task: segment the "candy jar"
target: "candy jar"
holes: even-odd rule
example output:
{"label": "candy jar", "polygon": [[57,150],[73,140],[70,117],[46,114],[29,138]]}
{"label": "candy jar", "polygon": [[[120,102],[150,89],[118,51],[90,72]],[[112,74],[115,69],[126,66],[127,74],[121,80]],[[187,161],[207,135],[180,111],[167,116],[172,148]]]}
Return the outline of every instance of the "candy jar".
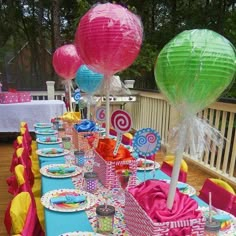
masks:
{"label": "candy jar", "polygon": [[115,212],[115,208],[113,206],[109,205],[100,205],[96,207],[97,221],[97,232],[100,233],[112,233],[113,229],[114,219]]}
{"label": "candy jar", "polygon": [[62,137],[62,140],[64,149],[70,150],[71,148],[71,138],[66,136],[67,137]]}
{"label": "candy jar", "polygon": [[95,192],[97,188],[97,174],[94,172],[86,172],[84,173],[85,185],[85,190],[89,192]]}
{"label": "candy jar", "polygon": [[76,150],[75,152],[74,150],[75,161],[76,159],[76,164],[81,167],[83,167],[85,162],[85,155],[84,151],[82,151]]}
{"label": "candy jar", "polygon": [[205,226],[204,236],[217,236],[219,235],[220,227],[220,222],[215,221],[211,221],[211,223],[207,218]]}

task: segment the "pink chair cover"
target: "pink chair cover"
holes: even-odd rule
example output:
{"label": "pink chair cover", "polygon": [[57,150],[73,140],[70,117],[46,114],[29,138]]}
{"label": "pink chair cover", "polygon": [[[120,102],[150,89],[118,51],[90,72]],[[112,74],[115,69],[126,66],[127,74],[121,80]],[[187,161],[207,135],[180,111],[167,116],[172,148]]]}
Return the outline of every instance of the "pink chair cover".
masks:
{"label": "pink chair cover", "polygon": [[[165,162],[163,162],[160,169],[166,174],[171,177],[172,172],[173,168],[172,166]],[[178,181],[186,183],[187,179],[187,173],[181,170],[180,170],[179,174]]]}
{"label": "pink chair cover", "polygon": [[27,127],[25,132],[23,136],[25,136],[26,139],[28,144],[32,142],[32,138],[28,129],[28,127]]}
{"label": "pink chair cover", "polygon": [[[31,197],[31,203],[28,212],[25,222],[24,226],[21,233],[19,233],[23,236],[44,236],[45,234],[40,224],[37,214],[36,207],[35,203],[34,198]],[[10,202],[7,207],[5,214],[4,222],[8,235],[11,235],[12,222],[10,214],[11,202]]]}
{"label": "pink chair cover", "polygon": [[16,178],[16,177],[17,176],[13,175],[9,177],[8,177],[6,181],[8,186],[8,192],[13,195],[16,195],[18,191],[18,184]]}
{"label": "pink chair cover", "polygon": [[231,212],[235,199],[235,195],[229,192],[220,186],[216,184],[209,179],[206,179],[201,190],[200,191],[199,198],[200,198],[207,203],[209,203],[209,192],[213,193],[212,194],[212,205],[217,208],[228,212]]}
{"label": "pink chair cover", "polygon": [[22,153],[21,157],[17,157],[16,152],[16,150],[13,155],[11,164],[10,169],[11,172],[14,173],[15,166],[19,164],[21,164],[25,167],[28,179],[30,181],[30,185],[33,186],[34,182],[34,175],[31,168],[32,167],[32,163],[28,153],[27,149],[24,149],[23,153]]}
{"label": "pink chair cover", "polygon": [[234,196],[234,198],[231,210],[230,211],[231,214],[235,216],[236,216],[236,196]]}

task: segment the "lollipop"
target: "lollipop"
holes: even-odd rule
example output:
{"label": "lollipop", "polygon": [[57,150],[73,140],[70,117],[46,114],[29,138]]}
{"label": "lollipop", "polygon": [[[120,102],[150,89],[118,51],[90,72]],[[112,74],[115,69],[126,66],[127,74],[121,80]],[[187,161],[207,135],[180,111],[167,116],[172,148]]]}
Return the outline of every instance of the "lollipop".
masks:
{"label": "lollipop", "polygon": [[87,118],[90,119],[90,106],[92,98],[92,94],[100,87],[103,79],[103,75],[95,72],[89,69],[86,65],[82,65],[79,69],[76,74],[76,80],[75,78],[76,83],[79,87],[82,90],[88,94],[87,114]]}
{"label": "lollipop", "polygon": [[231,82],[235,73],[236,63],[235,50],[230,42],[222,36],[210,30],[189,30],[181,33],[169,42],[161,51],[158,57],[155,67],[155,78],[158,86],[169,101],[177,110],[181,112],[181,120],[178,127],[175,127],[173,135],[173,148],[176,153],[176,157],[172,174],[170,189],[167,202],[167,206],[171,209],[173,204],[175,191],[180,168],[181,161],[184,150],[190,150],[191,155],[201,152],[203,147],[209,148],[210,141],[208,144],[205,140],[211,140],[215,145],[219,146],[222,139],[220,132],[205,122],[196,117],[196,113],[212,103],[225,89]]}
{"label": "lollipop", "polygon": [[82,62],[80,58],[74,45],[73,44],[70,44],[62,46],[58,48],[57,48],[53,55],[53,65],[54,69],[59,76],[66,80],[71,80],[76,77],[75,76],[78,69],[82,64]]}
{"label": "lollipop", "polygon": [[80,58],[74,45],[72,44],[68,44],[57,48],[53,55],[53,66],[56,73],[64,79],[66,83],[66,89],[68,92],[68,96],[67,100],[69,101],[70,109],[72,112],[71,92],[71,88],[72,84],[71,81],[75,76],[76,72],[78,69],[82,64],[82,62]]}
{"label": "lollipop", "polygon": [[136,58],[138,56],[142,42],[143,31],[141,22],[139,18],[127,9],[119,5],[108,3],[104,4],[98,4],[87,12],[81,19],[75,35],[75,44],[85,64],[89,66],[93,70],[105,75],[106,84],[106,129],[107,137],[109,134],[109,95],[110,79],[115,73],[123,70],[130,66]]}
{"label": "lollipop", "polygon": [[114,150],[114,155],[118,154],[117,153],[122,140],[122,135],[130,130],[132,126],[132,120],[130,116],[126,111],[122,110],[117,110],[113,112],[111,116],[111,121],[112,125],[117,132],[117,139],[116,146]]}
{"label": "lollipop", "polygon": [[[145,128],[138,130],[135,134],[133,140],[133,147],[135,152],[145,157],[145,163],[147,157],[152,155],[154,154],[160,149],[161,145],[161,138],[158,132],[153,129],[149,128]],[[146,166],[145,164],[144,181],[145,179]],[[155,169],[155,164],[154,166],[154,171]],[[154,173],[155,175],[155,170]]]}

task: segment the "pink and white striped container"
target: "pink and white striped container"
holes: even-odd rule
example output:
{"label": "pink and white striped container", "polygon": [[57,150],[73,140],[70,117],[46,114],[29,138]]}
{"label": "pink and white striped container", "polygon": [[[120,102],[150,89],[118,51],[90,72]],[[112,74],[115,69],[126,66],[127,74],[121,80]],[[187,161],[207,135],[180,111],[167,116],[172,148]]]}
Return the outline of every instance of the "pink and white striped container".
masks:
{"label": "pink and white striped container", "polygon": [[118,166],[127,165],[132,173],[132,177],[131,175],[130,180],[129,187],[133,187],[137,185],[136,182],[137,178],[136,177],[137,168],[137,164],[136,160],[122,161],[108,161],[104,160],[94,149],[94,158],[95,164],[93,168],[93,171],[97,173],[98,177],[98,178],[105,187],[110,189],[119,187],[119,184],[116,173],[116,167]]}
{"label": "pink and white striped container", "polygon": [[[99,133],[97,132],[92,131],[88,132],[78,132],[73,128],[72,134],[72,138],[74,146],[74,148],[81,151],[81,150],[86,152],[87,151],[91,150],[92,148],[96,148],[98,143],[99,137]],[[94,141],[93,142],[92,147],[88,140],[89,135],[94,137]]]}
{"label": "pink and white striped container", "polygon": [[126,189],[125,194],[125,204],[124,217],[127,228],[130,234],[128,235],[139,236],[164,236],[177,235],[170,232],[176,228],[186,228],[184,236],[200,236],[204,235],[205,219],[204,217],[197,218],[186,220],[175,221],[169,222],[159,222],[161,223],[153,222],[152,220],[142,208],[138,203],[134,197]]}

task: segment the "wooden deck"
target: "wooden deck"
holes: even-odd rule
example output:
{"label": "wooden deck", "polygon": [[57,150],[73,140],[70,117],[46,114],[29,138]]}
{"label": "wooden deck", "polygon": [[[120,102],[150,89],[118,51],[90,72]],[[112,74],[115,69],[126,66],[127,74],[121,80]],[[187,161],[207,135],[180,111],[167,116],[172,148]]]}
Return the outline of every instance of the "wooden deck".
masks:
{"label": "wooden deck", "polygon": [[[0,156],[1,160],[0,165],[0,236],[7,236],[7,234],[5,230],[4,221],[4,216],[5,210],[9,201],[10,201],[12,197],[9,193],[8,195],[7,189],[6,178],[10,176],[9,167],[10,167],[11,159],[13,152],[12,144],[13,142],[13,138],[9,139],[5,138],[6,139],[0,139]],[[189,165],[188,179],[188,183],[194,187],[195,187],[198,192],[206,178],[210,177],[210,175],[202,171],[198,167],[193,164]],[[163,158],[164,157],[160,156],[156,158],[160,164],[163,160]]]}

